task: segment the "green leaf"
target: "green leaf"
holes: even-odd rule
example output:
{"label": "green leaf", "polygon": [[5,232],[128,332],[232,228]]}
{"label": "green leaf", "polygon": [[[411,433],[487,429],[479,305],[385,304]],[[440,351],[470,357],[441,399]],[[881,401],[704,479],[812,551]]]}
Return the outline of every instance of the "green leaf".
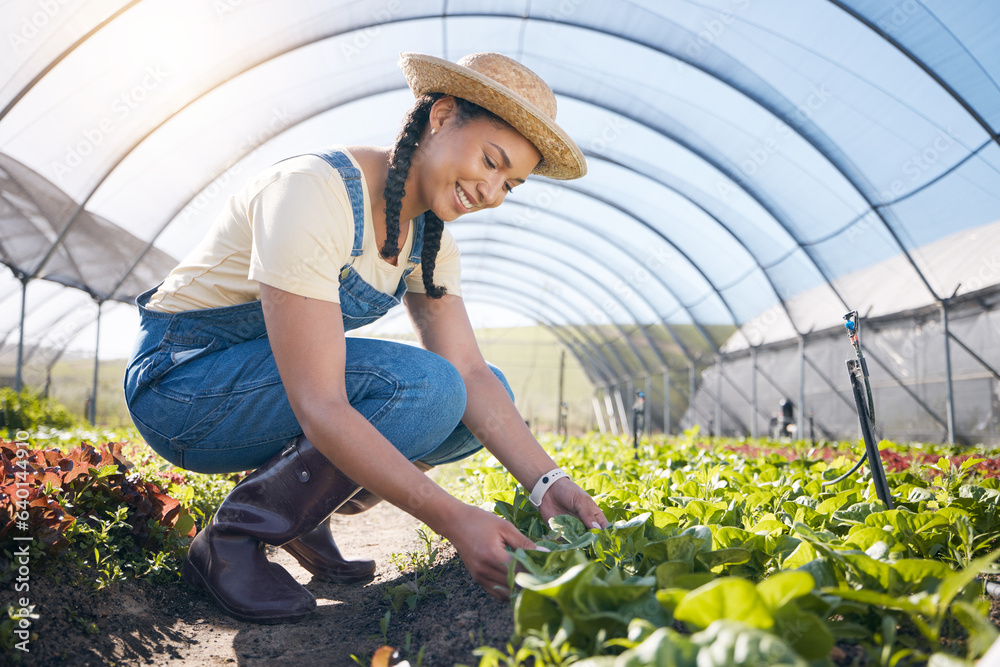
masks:
{"label": "green leaf", "polygon": [[757,584],[756,588],[761,597],[773,612],[777,612],[788,603],[809,593],[815,588],[815,581],[811,575],[802,571],[783,571],[774,574],[763,581]]}
{"label": "green leaf", "polygon": [[800,542],[798,546],[782,563],[783,569],[795,569],[817,558],[817,552],[809,542]]}
{"label": "green leaf", "polygon": [[488,473],[482,483],[482,491],[483,495],[486,500],[493,500],[494,497],[504,492],[511,491],[512,487],[509,477],[501,473]]}
{"label": "green leaf", "polygon": [[988,568],[1000,555],[1000,548],[989,554],[971,562],[965,570],[952,574],[943,581],[938,591],[940,602],[943,608],[947,608],[956,595],[980,573]]}
{"label": "green leaf", "polygon": [[932,592],[938,589],[939,582],[952,575],[954,571],[943,562],[923,559],[903,559],[893,563],[892,567],[899,582],[890,592],[898,595],[905,594],[911,594],[919,591]]}
{"label": "green leaf", "polygon": [[864,502],[852,505],[845,510],[834,512],[833,517],[837,520],[850,523],[864,523],[867,517],[874,513],[879,511],[885,507],[881,503],[868,503]]}
{"label": "green leaf", "polygon": [[657,601],[666,612],[672,615],[680,602],[690,591],[690,589],[682,588],[669,588],[658,590],[655,594]]}
{"label": "green leaf", "polygon": [[836,586],[839,582],[836,569],[830,559],[823,557],[819,557],[797,568],[798,571],[802,571],[811,575],[815,581],[817,587],[823,587]]}
{"label": "green leaf", "polygon": [[952,607],[952,612],[956,618],[966,629],[969,633],[968,648],[971,655],[980,656],[988,651],[1000,636],[996,626],[978,609],[973,605],[963,601],[956,601]]}
{"label": "green leaf", "polygon": [[750,560],[751,556],[751,550],[740,548],[729,548],[727,549],[721,549],[704,553],[698,553],[696,556],[697,560],[710,570],[723,565],[744,563]]}
{"label": "green leaf", "polygon": [[541,630],[545,629],[552,634],[559,627],[562,615],[557,606],[552,600],[532,590],[527,589],[520,592],[514,604],[514,615],[515,629],[518,634],[525,635],[528,630]]}
{"label": "green leaf", "polygon": [[598,496],[612,492],[618,488],[613,479],[608,474],[600,473],[591,476],[583,480],[580,486],[593,496]]}
{"label": "green leaf", "polygon": [[552,517],[549,521],[549,525],[553,533],[567,541],[571,542],[588,533],[588,529],[584,527],[583,522],[578,518],[569,514]]}
{"label": "green leaf", "polygon": [[[660,628],[636,647],[625,652],[614,661],[614,667],[645,667],[649,665],[655,665],[659,667],[697,667],[698,648],[687,638],[668,628]],[[584,666],[584,662],[573,663],[579,666]]]}
{"label": "green leaf", "polygon": [[782,607],[780,612],[775,615],[775,625],[774,632],[800,655],[808,659],[815,660],[827,657],[834,643],[834,637],[827,625],[816,615],[802,610],[793,602],[789,602]]}
{"label": "green leaf", "polygon": [[193,527],[194,529],[195,523],[194,518],[189,514],[186,513],[179,517],[174,527],[177,534],[183,536],[188,534]]}
{"label": "green leaf", "polygon": [[675,618],[701,628],[706,628],[714,621],[720,619],[737,620],[755,628],[770,629],[774,624],[774,618],[753,584],[742,578],[726,577],[718,579],[687,594],[681,601],[674,612]]}
{"label": "green leaf", "polygon": [[792,649],[778,637],[766,631],[730,620],[719,620],[712,623],[707,629],[692,636],[691,642],[701,647],[697,663],[698,667],[732,667],[746,665],[761,665],[789,667],[807,667],[807,663]]}
{"label": "green leaf", "polygon": [[515,581],[521,588],[534,591],[546,597],[557,599],[566,599],[570,597],[574,588],[582,581],[591,579],[595,568],[600,567],[596,562],[587,562],[570,568],[559,576],[540,577],[523,572],[516,574]]}
{"label": "green leaf", "polygon": [[890,565],[884,562],[876,560],[865,554],[843,554],[843,560],[849,567],[847,573],[848,579],[867,589],[888,592],[892,591],[892,569]]}
{"label": "green leaf", "polygon": [[861,550],[866,551],[876,544],[882,543],[889,547],[895,545],[897,541],[891,532],[879,528],[858,524],[852,527],[848,535],[845,539],[845,545],[853,545]]}
{"label": "green leaf", "polygon": [[689,574],[692,570],[686,563],[675,561],[664,562],[657,566],[654,572],[656,577],[658,589],[668,588],[672,586],[675,579],[680,576]]}
{"label": "green leaf", "polygon": [[757,535],[770,536],[774,536],[787,533],[789,528],[787,525],[774,519],[767,519],[759,521],[749,531]]}
{"label": "green leaf", "polygon": [[722,503],[710,503],[699,500],[691,500],[685,507],[686,514],[698,523],[704,525],[718,523],[725,511],[725,505]]}

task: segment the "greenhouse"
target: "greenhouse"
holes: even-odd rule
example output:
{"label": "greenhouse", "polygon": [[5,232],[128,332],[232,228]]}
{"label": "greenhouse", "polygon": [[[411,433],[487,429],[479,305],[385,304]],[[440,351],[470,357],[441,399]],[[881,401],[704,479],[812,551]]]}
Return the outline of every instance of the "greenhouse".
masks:
{"label": "greenhouse", "polygon": [[[475,51],[505,53],[547,81],[558,103],[558,122],[586,156],[587,175],[575,181],[533,175],[497,208],[485,208],[446,224],[461,253],[462,296],[476,328],[542,327],[585,381],[586,403],[577,416],[580,429],[625,441],[656,435],[858,442],[859,415],[846,362],[855,357],[844,319],[856,313],[881,439],[964,446],[1000,446],[1000,5],[986,0],[262,0],[10,0],[0,8],[6,51],[0,62],[0,263],[0,386],[47,390],[53,367],[70,352],[94,362],[87,407],[94,422],[100,359],[128,359],[139,324],[135,301],[193,251],[226,204],[255,175],[284,159],[336,145],[391,145],[414,96],[400,67],[401,53],[430,54],[453,62]],[[411,328],[403,307],[350,336],[394,336]]]}

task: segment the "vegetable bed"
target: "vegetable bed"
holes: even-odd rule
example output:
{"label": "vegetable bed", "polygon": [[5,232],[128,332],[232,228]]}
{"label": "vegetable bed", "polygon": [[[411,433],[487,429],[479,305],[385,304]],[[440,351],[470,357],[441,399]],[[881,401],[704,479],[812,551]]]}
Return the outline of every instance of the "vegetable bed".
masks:
{"label": "vegetable bed", "polygon": [[518,573],[510,573],[521,589],[512,606],[518,637],[504,649],[482,647],[480,666],[527,664],[573,664],[583,667],[647,665],[969,665],[997,639],[998,603],[984,594],[983,572],[989,578],[1000,551],[1000,484],[997,452],[984,449],[958,451],[939,446],[880,443],[896,508],[889,510],[877,499],[866,467],[840,483],[822,485],[849,469],[857,454],[846,444],[821,448],[725,440],[703,443],[692,433],[688,438],[657,440],[634,447],[618,438],[598,437],[546,442],[546,447],[579,484],[594,496],[613,525],[609,530],[587,530],[575,517],[556,517],[549,528],[495,460],[482,454],[467,464],[453,491],[508,518],[537,544],[551,551],[517,551]]}

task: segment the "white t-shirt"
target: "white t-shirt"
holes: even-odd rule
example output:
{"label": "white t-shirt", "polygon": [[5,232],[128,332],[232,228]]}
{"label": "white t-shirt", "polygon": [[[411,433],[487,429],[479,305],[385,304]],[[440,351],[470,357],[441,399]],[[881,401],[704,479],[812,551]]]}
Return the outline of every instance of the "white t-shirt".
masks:
{"label": "white t-shirt", "polygon": [[[366,182],[362,173],[361,189],[364,194],[364,238],[361,256],[350,257],[354,241],[354,223],[349,197],[340,173],[318,156],[304,155],[277,163],[258,175],[231,198],[204,238],[169,275],[146,306],[164,313],[235,305],[260,299],[259,282],[302,296],[339,303],[339,276],[344,264],[351,264],[360,277],[375,289],[393,295],[407,266],[414,235],[411,220],[406,238],[395,265],[386,262],[378,253]],[[446,228],[443,232],[434,270],[434,284],[445,287],[449,294],[461,296],[459,247]],[[424,293],[420,263],[406,279],[407,290]],[[358,163],[346,149],[338,147],[360,171]]]}

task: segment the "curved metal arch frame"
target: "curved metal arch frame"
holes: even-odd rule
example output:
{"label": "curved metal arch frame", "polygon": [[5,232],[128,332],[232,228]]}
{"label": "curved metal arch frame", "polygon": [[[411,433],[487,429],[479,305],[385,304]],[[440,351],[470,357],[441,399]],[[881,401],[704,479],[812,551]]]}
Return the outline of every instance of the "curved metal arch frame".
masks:
{"label": "curved metal arch frame", "polygon": [[[740,325],[724,297],[716,286],[687,255],[656,228],[652,223],[648,223],[643,219],[627,212],[622,210],[625,215],[629,215],[641,225],[649,229],[655,233],[678,252],[703,278],[711,290],[722,302],[736,326]],[[152,248],[155,240],[193,199],[193,197],[184,202],[167,220],[126,272],[122,276],[116,284],[111,293],[112,295],[128,277],[141,260],[148,250]],[[693,315],[690,310],[676,294],[673,289],[666,285],[663,281],[659,281],[691,319],[699,333],[706,341],[714,353],[718,353],[719,349],[716,343]],[[285,128],[282,133],[286,132],[309,119],[337,107],[333,107],[322,110],[316,112],[310,116],[301,119]],[[373,95],[367,95],[363,97],[354,98],[339,103],[338,106],[354,102],[359,100],[366,99]],[[682,193],[677,193],[689,201],[700,210],[705,210],[698,203],[693,201]],[[581,189],[569,188],[573,191],[584,196],[593,196],[588,192]],[[723,226],[737,241],[746,250],[745,244],[725,226]],[[557,187],[566,187],[561,185],[556,181],[547,180],[546,182]],[[762,268],[760,264],[748,249],[747,254],[754,258],[757,266]],[[715,217],[708,214],[712,220],[716,220]],[[781,297],[776,293],[776,295],[781,302]],[[691,358],[690,355],[686,353],[690,362]],[[791,321],[790,314],[785,311]],[[390,91],[380,91],[380,94]],[[663,187],[669,187],[665,183]],[[614,207],[614,204],[608,204]]]}
{"label": "curved metal arch frame", "polygon": [[[579,268],[557,257],[543,256],[548,264],[558,264],[567,268],[593,285],[603,293],[613,298],[613,294],[597,280]],[[483,250],[463,253],[463,256],[472,257],[485,257],[502,261],[509,261],[538,270],[555,277],[555,273],[541,269],[539,265],[535,265],[525,261],[517,260]],[[661,366],[667,366],[666,361],[631,310],[625,305],[626,311],[632,316],[635,326],[642,334],[647,344],[653,352]],[[648,372],[645,368],[647,363],[629,339],[628,334],[618,323],[612,323],[636,360],[644,372]],[[503,242],[496,239],[481,238],[484,243],[508,246],[523,252],[533,252],[541,256],[543,254],[515,244]],[[607,341],[609,346],[614,341]]]}
{"label": "curved metal arch frame", "polygon": [[[481,252],[464,255],[468,257],[481,257],[485,260],[489,261],[493,260],[530,268],[548,276],[557,277],[554,273],[520,260],[502,257]],[[614,347],[610,345],[610,340],[603,343],[592,342],[594,349],[599,352],[602,347],[610,351],[625,375],[614,374],[615,379],[632,375],[631,366],[625,361]],[[611,321],[612,325],[618,332],[620,337],[624,339],[629,350],[638,362],[640,369],[643,364],[641,356],[628,339],[627,335],[618,323]],[[585,302],[592,302],[584,292],[572,285],[570,290],[582,297]],[[596,324],[588,321],[587,326],[595,331],[596,337],[600,339],[600,333]],[[499,273],[509,280],[513,280],[518,283],[525,282],[518,278],[514,278],[509,274]],[[493,283],[500,287],[501,283]],[[578,329],[583,332],[583,326]]]}
{"label": "curved metal arch frame", "polygon": [[[645,364],[644,360],[640,357],[637,357],[642,371],[634,375],[626,376],[625,380],[630,382],[637,378],[645,376],[650,378],[655,372],[665,373],[669,373],[671,368],[666,359],[660,351],[658,347],[649,337],[642,325],[638,323],[637,317],[635,319],[637,328],[638,328],[659,362],[661,367],[657,370],[650,370]],[[549,257],[544,258],[549,262],[555,262],[567,266],[587,279],[610,295],[611,293],[598,281],[578,267],[572,265],[557,258]],[[509,260],[510,258],[488,254],[478,250],[478,252],[468,253],[473,256],[480,256],[485,255],[502,260]],[[519,251],[532,250],[521,245],[504,242],[502,244],[513,248]],[[619,326],[618,328],[627,345],[632,348],[628,340],[627,335]],[[480,240],[489,243],[502,243],[496,239],[488,238],[481,238]],[[674,391],[684,399],[684,395],[680,393],[678,389],[674,386]],[[623,378],[615,378],[615,384],[620,384]],[[531,266],[535,266],[528,263],[522,263]],[[649,307],[650,303],[644,301]],[[501,288],[498,283],[496,287]]]}
{"label": "curved metal arch frame", "polygon": [[[480,221],[468,220],[459,225],[475,225],[479,226],[498,225],[517,229],[518,231],[530,233],[551,240],[555,240],[573,249],[586,255],[585,251],[578,247],[573,245],[563,238],[553,237],[532,229],[532,230],[501,220],[492,219],[488,221]],[[666,320],[660,317],[660,321],[668,331],[687,361],[689,368],[689,372],[695,368],[697,361],[690,353],[684,344],[683,340]],[[674,383],[670,383],[673,390],[679,396],[690,401],[692,397],[687,394],[682,393]],[[665,360],[661,372],[669,372],[673,369]],[[546,214],[564,218],[569,221],[568,217],[546,210]],[[657,312],[650,302],[643,300],[653,312]],[[604,386],[610,386],[615,383],[605,380]],[[493,243],[499,240],[495,238],[484,239]],[[658,347],[651,342],[652,347],[658,351]],[[644,374],[650,374],[649,370],[644,369]],[[711,340],[706,338],[706,343],[711,344]],[[670,291],[669,287],[663,285],[664,289]],[[635,292],[641,298],[641,292]],[[507,241],[507,245],[515,245]],[[657,354],[659,359],[663,355]],[[648,336],[644,336],[647,340],[649,342]],[[615,382],[619,381],[615,377]]]}
{"label": "curved metal arch frame", "polygon": [[[477,295],[473,298],[479,301],[514,310],[534,319],[544,326],[558,338],[579,361],[581,357],[571,344],[562,339],[560,327],[551,323],[545,318],[540,316],[529,307],[519,303],[511,303],[510,298],[510,293],[505,293],[504,298],[495,297],[487,295]],[[595,393],[601,389],[607,390],[614,385],[614,381],[607,378],[602,378],[600,373],[592,369],[588,369],[587,365],[581,362],[581,365],[591,381]],[[479,283],[475,281],[470,282],[492,289],[501,289],[500,287],[491,283]],[[529,296],[517,291],[517,296]],[[609,419],[615,416],[609,413]],[[600,401],[596,404],[600,407]],[[622,425],[618,424],[616,428]]]}
{"label": "curved metal arch frame", "polygon": [[[135,148],[171,118],[201,97],[225,83],[220,82],[193,98],[165,119],[148,133],[137,141],[105,175],[81,204],[77,211],[64,226],[50,250],[32,273],[34,277],[46,264],[54,247],[58,245],[64,237],[69,228],[90,199],[105,180]],[[626,40],[651,48],[665,55],[671,56],[703,71],[742,93],[750,99],[776,116],[780,117],[775,111],[762,102],[725,79],[676,54],[643,41],[632,38]],[[365,26],[361,26],[348,30],[338,31],[321,36],[308,42],[291,47],[279,53],[273,54],[261,61],[244,69],[240,74],[244,73],[263,63],[295,50],[323,40],[357,31]],[[402,22],[410,22],[433,18],[441,19],[465,17],[486,17],[495,16],[505,18],[518,18],[504,14],[482,12],[480,13],[465,13],[447,14],[443,16],[415,16],[387,21],[385,23]],[[520,17],[524,20],[530,20],[543,21],[566,25],[581,29],[590,30],[604,34],[610,33],[585,24],[570,21],[536,17]],[[796,128],[794,129],[808,141],[807,137]],[[624,39],[623,35],[612,35],[618,39]],[[732,179],[737,185],[742,185],[738,179]],[[800,247],[804,247],[798,239],[795,239],[800,243]],[[825,154],[817,147],[820,154]],[[830,277],[823,275],[828,281]]]}
{"label": "curved metal arch frame", "polygon": [[[477,294],[473,299],[517,312],[535,321],[551,333],[558,340],[559,344],[567,348],[584,370],[592,384],[598,385],[607,381],[594,360],[581,352],[579,343],[575,342],[565,334],[561,326],[555,324],[541,316],[539,312],[533,310],[520,302],[505,302],[499,298],[483,297]],[[487,283],[481,283],[481,285],[492,288],[501,289],[499,286]]]}
{"label": "curved metal arch frame", "polygon": [[[820,275],[830,284],[831,288],[841,301],[845,308],[847,307],[846,301],[839,295],[833,287],[829,276],[808,250],[808,245],[804,243],[792,232],[790,224],[782,223],[773,208],[765,205],[762,198],[757,196],[750,190],[744,187],[744,183],[733,174],[731,173],[719,163],[715,162],[708,156],[700,152],[694,147],[683,141],[678,137],[666,132],[661,128],[651,126],[627,114],[622,114],[620,109],[612,109],[593,100],[584,99],[567,95],[563,93],[564,96],[592,105],[598,108],[602,108],[608,110],[613,110],[635,123],[658,133],[665,137],[670,139],[701,159],[704,160],[718,170],[725,174],[736,187],[744,191],[752,199],[758,202],[769,214],[775,221],[798,245],[810,260]],[[796,332],[799,333],[797,327],[780,294],[775,287],[766,272],[757,260],[755,256],[747,249],[745,244],[739,239],[738,235],[735,235],[729,227],[721,223],[721,221],[707,211],[703,206],[689,198],[686,194],[678,192],[676,189],[672,188],[658,179],[653,179],[667,187],[690,202],[695,206],[704,212],[712,219],[714,220],[741,245],[754,260],[764,274],[766,279],[777,297]],[[696,263],[691,260],[685,253],[657,230],[654,226],[643,223],[647,227],[655,232],[683,256],[688,263],[699,273],[723,304],[730,316],[733,322],[736,326],[741,327],[741,324],[736,317],[724,296],[711,280],[701,270]],[[340,102],[337,106],[350,103],[361,99],[365,99],[372,96],[390,91],[386,90],[369,94],[362,97]],[[705,70],[699,67],[699,69],[728,85],[732,87],[746,95],[746,92],[739,89],[731,85],[728,81]],[[316,42],[338,36],[346,33],[336,33],[338,34],[322,37],[296,48],[302,48]],[[710,341],[710,345],[717,351],[718,347],[705,330],[699,332]],[[776,112],[761,103],[760,101],[748,96],[753,101],[764,108],[777,117]],[[674,54],[657,48],[653,50],[659,51],[662,55],[682,59]],[[168,225],[179,212],[186,206],[188,202],[184,202],[186,203],[168,220],[164,223],[164,227]],[[582,24],[567,23],[567,25],[578,28],[593,29],[592,27],[585,26]],[[134,264],[119,282],[115,289],[117,289],[120,285],[127,277],[136,264]],[[586,196],[594,196],[589,193],[579,189],[569,188]],[[623,210],[620,211],[638,221],[640,218]],[[405,21],[424,20],[416,17],[412,17],[407,19],[400,19],[400,21]],[[304,118],[291,125],[285,131],[308,119]],[[99,183],[85,201],[89,200],[100,186]],[[101,181],[105,180],[121,161],[121,159],[109,172]],[[330,109],[322,110],[307,118],[310,118],[336,107],[331,107]],[[277,54],[271,57],[272,59],[289,52],[295,49],[291,49],[280,54]],[[177,111],[178,113],[191,104],[193,100]],[[474,14],[470,16],[490,16],[490,14]],[[641,42],[635,42],[652,49],[648,44]],[[165,121],[151,131],[150,134],[163,125]],[[469,15],[448,15],[452,17],[467,16]],[[603,34],[610,34],[604,31],[596,30]],[[250,71],[254,67],[249,67],[246,71]],[[613,35],[617,38],[623,38],[618,35]],[[805,139],[805,135],[797,131]],[[606,200],[603,202],[612,205],[607,200]],[[691,320],[697,322],[696,317]],[[820,154],[823,154],[815,145]],[[741,335],[745,336],[740,328]],[[616,165],[622,163],[615,161]],[[145,136],[139,143],[145,140]],[[555,23],[562,23],[559,20]],[[629,167],[632,171],[636,170]],[[624,40],[627,41],[635,41],[633,40]],[[129,151],[134,150],[134,147]],[[153,245],[151,241],[150,246]],[[142,254],[145,254],[145,250]],[[700,327],[700,323],[697,325]],[[207,92],[202,94],[207,94]]]}
{"label": "curved metal arch frame", "polygon": [[951,86],[941,77],[922,59],[898,40],[880,28],[859,11],[852,7],[843,0],[826,0],[853,18],[867,27],[891,45],[921,69],[949,94],[983,129],[996,145],[1000,146],[1000,135],[976,110],[967,99]]}
{"label": "curved metal arch frame", "polygon": [[[556,237],[534,229],[516,225],[499,218],[499,214],[495,212],[489,222],[483,221],[468,220],[458,223],[458,228],[467,225],[494,225],[514,229],[521,233],[533,234],[549,240],[553,240],[586,256],[590,256],[588,252],[583,248],[562,237]],[[674,329],[650,302],[643,297],[637,290],[633,290],[650,308],[655,313],[683,354],[689,363],[695,363],[695,358],[684,344],[682,339]],[[567,215],[545,210],[544,214],[558,218],[572,225],[573,221]],[[650,273],[662,288],[676,299],[673,290],[654,273]],[[601,237],[602,242],[615,248],[624,254],[628,254],[613,238],[607,239]],[[506,202],[507,206],[514,205],[526,206],[518,202]],[[714,341],[705,336],[706,343],[711,347]],[[590,228],[580,227],[580,229],[596,235]],[[680,307],[684,309],[683,304],[678,300]],[[702,331],[695,325],[697,331]]]}
{"label": "curved metal arch frame", "polygon": [[[546,261],[556,263],[566,267],[593,284],[600,290],[613,299],[614,295],[605,285],[579,267],[565,261],[558,257],[545,256]],[[653,352],[661,366],[665,368],[669,365],[657,346],[652,340],[634,312],[625,304],[621,304],[632,318],[635,325]],[[481,236],[465,240],[472,241],[477,240],[491,244],[498,244],[511,247],[519,251],[525,251],[540,254],[537,250],[524,245],[515,243],[508,239],[502,239],[495,237]],[[561,243],[562,239],[531,230],[526,233]],[[657,311],[652,305],[638,290],[632,290],[636,295],[653,313]],[[561,244],[588,257],[590,257],[576,246],[566,243]],[[461,224],[463,228],[477,223],[467,223]],[[488,228],[491,223],[485,221],[481,223]],[[665,321],[661,318],[660,322],[669,327]],[[463,250],[463,256],[467,255]]]}
{"label": "curved metal arch frame", "polygon": [[[895,241],[900,250],[935,300],[942,302],[918,267],[881,210],[877,208],[859,183],[849,176],[842,164],[838,161],[814,139],[813,135],[823,135],[816,126],[810,126],[812,133],[807,133],[802,130],[793,118],[784,118],[774,106],[761,99],[749,91],[692,59],[684,57],[661,46],[630,36],[626,37],[615,33],[614,38],[639,44],[692,66],[714,78],[740,93],[788,125],[832,165],[859,194]],[[172,117],[208,92],[224,84],[220,82],[187,103],[137,141],[105,175],[86,198],[60,232],[49,251],[32,273],[33,278],[44,267],[54,250],[62,241],[69,229],[82,211],[89,200],[106,179],[135,148]],[[594,26],[569,20],[530,16],[517,17],[512,15],[493,12],[482,12],[478,13],[461,13],[427,16],[414,16],[387,21],[384,23],[403,22],[410,22],[432,18],[440,20],[463,17],[488,17],[493,16],[527,21],[531,20],[555,23],[605,34],[611,33]],[[280,53],[274,54],[245,69],[241,73],[248,71],[262,63],[313,43],[359,30],[366,26],[362,26],[325,35],[306,43],[294,46]],[[792,233],[790,228],[782,225],[804,251],[841,301],[846,306],[843,299],[833,287],[830,278],[808,250],[806,245]],[[703,159],[707,159],[691,146],[678,141],[678,143]],[[745,190],[743,182],[727,174],[732,181]],[[96,34],[100,27],[88,34]],[[684,27],[677,26],[680,30],[687,31]],[[717,292],[720,298],[725,302],[724,297]],[[753,197],[760,203],[760,197]],[[734,316],[734,323],[739,324]],[[661,130],[661,134],[668,136]],[[627,113],[621,115],[628,117]],[[101,25],[106,25],[110,20]],[[676,141],[676,137],[670,137]]]}
{"label": "curved metal arch frame", "polygon": [[[610,384],[617,381],[618,377],[614,369],[610,367],[595,345],[578,325],[568,325],[570,331],[574,332],[580,339],[579,343],[586,349],[593,352],[586,357],[592,362],[592,368],[599,371],[595,374],[601,377],[603,384]],[[502,286],[496,283],[473,279],[465,281],[471,285],[477,285],[503,291],[505,300],[511,296],[523,298],[527,304],[536,305],[541,304],[536,300],[532,300],[532,296],[529,292],[509,286]],[[557,330],[561,329],[552,320],[533,310],[530,306],[518,301],[524,309],[535,314],[531,316]],[[509,307],[506,301],[498,297],[492,303],[499,306]]]}
{"label": "curved metal arch frame", "polygon": [[[641,162],[643,170],[638,170],[633,166],[599,152],[584,150],[585,155],[619,167],[633,173],[647,178],[676,194],[690,203],[720,227],[751,257],[765,279],[785,313],[797,334],[802,335],[791,315],[784,298],[778,289],[764,265],[739,234],[735,233],[720,217],[708,210],[707,206],[687,192],[683,192],[673,185],[658,177],[651,176],[650,171],[659,169],[645,162]],[[787,252],[782,259],[788,256]]]}

